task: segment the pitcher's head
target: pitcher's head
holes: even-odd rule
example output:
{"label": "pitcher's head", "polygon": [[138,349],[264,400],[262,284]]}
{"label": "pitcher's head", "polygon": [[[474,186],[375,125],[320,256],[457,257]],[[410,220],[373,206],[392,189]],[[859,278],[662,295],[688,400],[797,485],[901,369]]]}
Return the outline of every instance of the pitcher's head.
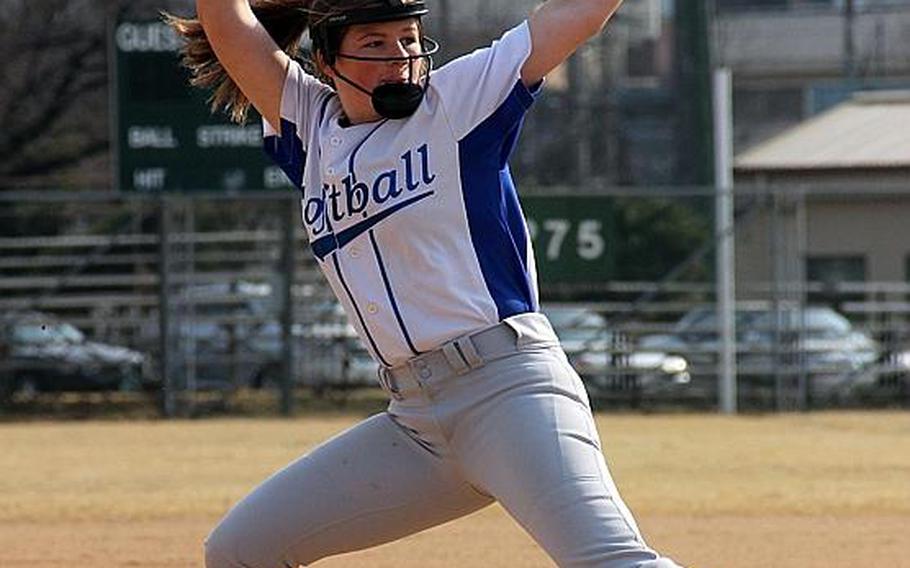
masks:
{"label": "pitcher's head", "polygon": [[400,119],[413,115],[423,100],[433,63],[432,57],[439,49],[438,44],[423,34],[422,17],[429,12],[423,0],[336,0],[325,14],[312,14],[309,30],[313,45],[315,62],[320,72],[334,84],[348,118],[355,122],[377,120],[381,118]]}

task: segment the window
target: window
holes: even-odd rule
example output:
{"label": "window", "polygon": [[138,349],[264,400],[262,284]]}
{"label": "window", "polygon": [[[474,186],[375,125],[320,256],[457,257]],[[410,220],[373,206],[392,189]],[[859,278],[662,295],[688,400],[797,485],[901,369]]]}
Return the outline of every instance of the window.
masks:
{"label": "window", "polygon": [[866,278],[866,262],[864,256],[810,256],[807,261],[807,277],[810,282],[819,282],[828,285],[834,285],[841,282],[864,282]]}
{"label": "window", "polygon": [[810,256],[807,260],[807,279],[809,283],[822,284],[822,291],[810,291],[808,297],[809,303],[822,303],[834,306],[839,306],[841,302],[863,300],[863,294],[837,294],[837,286],[842,283],[861,283],[866,281],[866,260],[864,256]]}

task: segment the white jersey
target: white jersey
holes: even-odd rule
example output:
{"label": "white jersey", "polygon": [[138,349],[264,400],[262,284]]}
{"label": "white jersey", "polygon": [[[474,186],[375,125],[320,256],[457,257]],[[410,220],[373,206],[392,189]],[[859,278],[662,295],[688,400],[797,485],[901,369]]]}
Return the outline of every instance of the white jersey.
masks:
{"label": "white jersey", "polygon": [[292,62],[282,96],[280,133],[265,123],[266,151],[302,191],[302,214],[313,253],[363,341],[380,364],[392,367],[464,334],[499,322],[509,316],[538,310],[538,289],[532,246],[507,163],[525,115],[535,96],[520,80],[520,71],[531,50],[530,31],[525,21],[488,47],[453,61],[431,74],[425,98],[414,115],[404,120],[389,120],[343,127],[341,103],[333,91]]}

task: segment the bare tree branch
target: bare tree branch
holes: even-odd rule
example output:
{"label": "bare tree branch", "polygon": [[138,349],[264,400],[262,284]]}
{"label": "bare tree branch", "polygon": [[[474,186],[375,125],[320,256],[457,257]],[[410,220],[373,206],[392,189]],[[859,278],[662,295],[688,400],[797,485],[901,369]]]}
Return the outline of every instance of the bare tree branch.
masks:
{"label": "bare tree branch", "polygon": [[[72,53],[62,61],[63,70],[48,86],[46,82],[41,83],[50,87],[38,100],[43,99],[45,103],[23,120],[9,120],[15,126],[10,133],[0,138],[0,155],[7,156],[0,165],[0,171],[5,170],[11,160],[15,162],[16,157],[20,155],[29,142],[48,125],[53,125],[67,112],[72,109],[72,102],[76,96],[87,92],[98,91],[103,92],[104,82],[86,83],[81,90],[74,86],[86,71],[85,60],[99,49],[103,49],[103,38],[95,38],[76,52]],[[37,87],[34,74],[25,85],[30,88],[28,92]]]}
{"label": "bare tree branch", "polygon": [[[52,179],[94,156],[108,152],[111,146],[108,105],[109,70],[108,33],[112,22],[125,18],[155,18],[161,9],[191,11],[193,3],[188,0],[44,0],[38,2],[23,0],[1,0],[0,9],[0,69],[0,125],[0,190],[19,185],[34,185],[33,179]],[[80,185],[80,178],[93,185],[98,179],[111,180],[109,172],[102,176],[94,167],[66,175],[71,184]]]}

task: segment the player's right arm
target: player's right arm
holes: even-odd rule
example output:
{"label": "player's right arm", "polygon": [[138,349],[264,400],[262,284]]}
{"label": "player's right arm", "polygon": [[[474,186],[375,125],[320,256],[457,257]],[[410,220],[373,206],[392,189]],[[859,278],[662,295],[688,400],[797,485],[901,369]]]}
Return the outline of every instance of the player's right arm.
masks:
{"label": "player's right arm", "polygon": [[282,93],[290,58],[275,42],[254,14],[247,0],[197,0],[197,16],[219,61],[236,84],[262,116],[273,126],[280,127],[280,114]]}
{"label": "player's right arm", "polygon": [[538,7],[530,17],[529,22],[532,38],[532,51],[522,69],[522,78],[528,86],[536,84],[567,59],[586,41],[601,31],[620,6],[623,0],[549,0]]}

